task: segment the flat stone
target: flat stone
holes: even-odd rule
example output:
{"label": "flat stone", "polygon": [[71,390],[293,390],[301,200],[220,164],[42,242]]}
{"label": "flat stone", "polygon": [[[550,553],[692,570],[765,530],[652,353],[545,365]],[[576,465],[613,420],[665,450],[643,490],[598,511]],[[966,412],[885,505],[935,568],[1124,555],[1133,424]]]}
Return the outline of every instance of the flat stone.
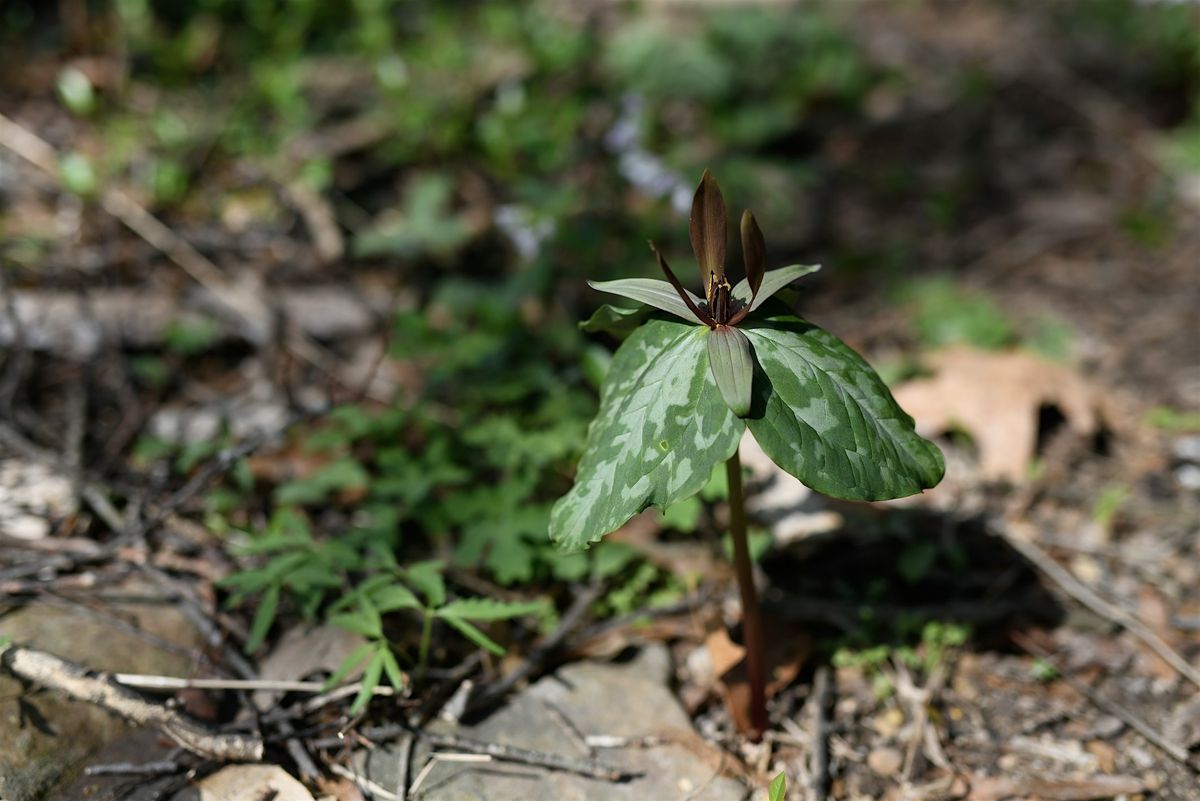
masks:
{"label": "flat stone", "polygon": [[892,777],[899,772],[903,764],[904,756],[898,749],[890,747],[881,747],[873,750],[868,754],[867,765],[873,772],[882,777]]}
{"label": "flat stone", "polygon": [[61,519],[74,513],[76,505],[74,489],[69,479],[61,472],[39,463],[15,458],[0,459],[0,530],[10,537],[27,540],[39,540],[49,535],[52,521]]}
{"label": "flat stone", "polygon": [[[0,617],[0,635],[9,636],[17,644],[38,649],[98,670],[180,676],[194,675],[196,665],[188,653],[199,653],[201,638],[180,610],[171,604],[126,603],[112,605],[107,616],[77,608],[32,603]],[[19,681],[0,674],[0,772],[0,797],[8,801],[36,801],[54,787],[71,781],[99,750],[116,739],[130,736],[131,729],[117,717],[96,706],[45,692],[25,693]],[[112,588],[116,592],[146,592],[148,588],[130,583]],[[139,627],[147,636],[141,637],[118,624],[118,620]]]}
{"label": "flat stone", "polygon": [[748,430],[738,447],[742,462],[749,474],[748,481],[752,488],[746,507],[756,519],[769,527],[777,545],[783,546],[808,537],[837,530],[844,523],[840,514],[827,508],[823,498],[778,467],[764,451]]}
{"label": "flat stone", "polygon": [[[439,724],[441,731],[466,738],[585,759],[583,747],[550,707],[556,708],[583,735],[608,735],[625,737],[660,736],[671,740],[670,744],[649,748],[597,749],[595,759],[624,771],[641,773],[640,777],[621,783],[590,779],[562,772],[503,762],[471,763],[438,762],[420,786],[428,801],[466,801],[485,797],[491,801],[643,801],[647,799],[689,798],[695,801],[743,801],[750,793],[740,782],[719,775],[720,752],[697,736],[688,717],[668,688],[669,657],[663,645],[646,646],[635,660],[624,663],[579,662],[565,666],[512,698],[506,705],[478,725],[454,727]],[[392,746],[357,755],[358,766],[371,780],[392,791],[396,788],[400,757]],[[428,749],[416,748],[409,775],[411,782],[428,757]]]}
{"label": "flat stone", "polygon": [[261,801],[266,798],[275,801],[313,801],[313,796],[301,783],[278,766],[270,765],[232,765],[212,774],[196,784],[173,795],[170,801]]}

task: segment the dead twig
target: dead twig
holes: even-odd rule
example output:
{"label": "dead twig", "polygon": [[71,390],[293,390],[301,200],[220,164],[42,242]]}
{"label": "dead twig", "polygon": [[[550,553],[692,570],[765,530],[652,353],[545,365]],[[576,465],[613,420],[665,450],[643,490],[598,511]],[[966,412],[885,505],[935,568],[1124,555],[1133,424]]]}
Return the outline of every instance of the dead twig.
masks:
{"label": "dead twig", "polygon": [[212,759],[230,761],[260,761],[263,755],[263,740],[255,734],[226,734],[217,732],[177,711],[150,702],[113,680],[109,674],[94,671],[44,652],[10,644],[0,648],[0,665],[17,678],[64,694],[72,699],[97,705],[140,725],[153,725],[190,752]]}
{"label": "dead twig", "polygon": [[361,790],[365,791],[375,798],[385,799],[387,801],[394,801],[400,797],[373,781],[353,770],[337,763],[329,763],[327,767],[334,774],[350,780]]}
{"label": "dead twig", "polygon": [[624,781],[637,777],[640,773],[627,771],[589,759],[580,759],[494,743],[479,741],[450,734],[439,734],[421,731],[418,735],[436,748],[445,748],[464,753],[485,755],[497,760],[540,767],[607,781]]}
{"label": "dead twig", "polygon": [[89,766],[84,769],[84,774],[88,776],[154,776],[173,775],[181,772],[185,769],[180,763],[170,760],[158,761],[138,764],[132,763],[117,763],[94,765]]}
{"label": "dead twig", "polygon": [[345,252],[345,243],[332,206],[324,196],[314,190],[302,179],[281,182],[284,197],[299,213],[312,237],[314,247],[321,264],[326,265],[335,263],[341,260]]}
{"label": "dead twig", "polygon": [[[628,771],[593,760],[570,757],[557,754],[480,741],[451,734],[442,734],[423,731],[415,731],[399,724],[383,726],[359,730],[360,736],[371,742],[383,742],[403,735],[407,733],[426,741],[434,748],[443,748],[462,753],[484,755],[501,762],[509,762],[565,772],[599,780],[619,782],[637,778],[641,772]],[[344,737],[334,736],[313,741],[314,748],[339,748],[345,745]]]}
{"label": "dead twig", "polygon": [[1055,667],[1061,677],[1075,690],[1101,710],[1119,719],[1178,762],[1196,771],[1197,767],[1191,760],[1189,750],[1183,745],[1170,740],[1166,735],[1153,728],[1150,724],[1122,706],[1098,692],[1083,682],[1063,671],[1061,665],[1054,654],[1038,645],[1030,638],[1018,632],[1014,632],[1011,636],[1015,643],[1030,654],[1045,660]]}
{"label": "dead twig", "polygon": [[438,762],[457,762],[476,763],[491,762],[492,756],[469,753],[436,753],[431,755],[429,759],[417,775],[410,790],[414,797],[424,797],[425,794],[420,791],[425,780]]}
{"label": "dead twig", "polygon": [[816,669],[811,695],[809,699],[809,712],[811,733],[808,760],[808,791],[810,801],[821,801],[826,798],[830,780],[828,736],[829,732],[829,718],[827,712],[831,704],[833,693],[830,669],[828,665],[821,665]]}
{"label": "dead twig", "polygon": [[937,663],[923,688],[917,687],[907,667],[902,660],[895,660],[898,697],[908,704],[910,715],[913,720],[913,728],[906,752],[901,777],[902,785],[909,786],[917,766],[917,758],[922,752],[937,766],[947,770],[952,770],[935,732],[929,725],[929,706],[942,688],[949,672],[944,660]]}
{"label": "dead twig", "polygon": [[401,737],[399,746],[397,750],[398,763],[395,795],[399,801],[406,801],[408,796],[408,778],[411,767],[413,747],[416,739],[412,733],[406,733]]}
{"label": "dead twig", "polygon": [[1129,612],[1106,600],[1060,565],[1036,544],[1015,534],[1010,527],[994,521],[990,526],[1016,550],[1069,595],[1095,613],[1123,627],[1153,650],[1162,659],[1182,676],[1200,688],[1200,672],[1145,624]]}
{"label": "dead twig", "polygon": [[562,648],[567,639],[576,629],[591,608],[604,593],[607,586],[605,582],[596,582],[578,595],[561,618],[556,630],[535,646],[518,666],[485,690],[468,707],[468,714],[486,710],[499,701],[521,682],[531,677],[557,652]]}
{"label": "dead twig", "polygon": [[[256,344],[264,344],[271,337],[273,316],[270,305],[262,291],[249,291],[228,278],[220,268],[119,188],[110,186],[100,194],[100,204],[103,209],[182,269],[213,296],[226,314],[241,328],[243,335]],[[0,113],[0,143],[56,180],[60,180],[59,157],[55,148],[34,133]],[[287,347],[294,355],[344,384],[343,372],[337,357],[298,330],[292,329],[287,334]],[[389,401],[392,387],[379,386],[371,396],[373,400]]]}
{"label": "dead twig", "polygon": [[[192,688],[197,689],[220,689],[250,691],[269,691],[315,693],[322,693],[326,687],[323,682],[311,681],[211,679],[210,678],[192,679],[155,675],[116,673],[112,675],[112,679],[122,685],[142,690],[173,691]],[[361,682],[337,688],[340,697],[357,693],[361,688]],[[393,687],[380,685],[375,688],[374,695],[393,695],[395,691]]]}

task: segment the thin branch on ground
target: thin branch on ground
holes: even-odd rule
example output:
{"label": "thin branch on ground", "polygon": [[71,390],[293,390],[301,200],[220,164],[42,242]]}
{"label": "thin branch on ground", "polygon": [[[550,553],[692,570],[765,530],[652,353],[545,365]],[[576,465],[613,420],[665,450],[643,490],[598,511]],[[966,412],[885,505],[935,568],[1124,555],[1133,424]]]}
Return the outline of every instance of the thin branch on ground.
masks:
{"label": "thin branch on ground", "polygon": [[[116,673],[112,675],[113,680],[123,685],[142,690],[173,691],[192,688],[197,689],[221,689],[228,690],[298,692],[305,693],[321,693],[325,691],[325,683],[316,681],[297,681],[254,679],[246,680],[205,678],[193,679],[157,675]],[[341,697],[357,693],[361,688],[361,682],[335,688]],[[393,687],[380,685],[375,688],[374,695],[390,696],[396,693]]]}
{"label": "thin branch on ground", "polygon": [[416,777],[409,791],[414,797],[425,797],[421,791],[421,786],[438,762],[486,763],[492,761],[492,757],[487,755],[468,753],[433,753]]}
{"label": "thin branch on ground", "polygon": [[173,760],[161,760],[147,763],[116,763],[93,765],[84,768],[84,776],[158,776],[178,774],[185,769],[183,765]]}
{"label": "thin branch on ground", "polygon": [[359,789],[368,793],[375,798],[384,799],[388,801],[395,801],[401,797],[382,786],[357,772],[338,763],[331,763],[327,765],[331,772],[353,782]]}
{"label": "thin branch on ground", "polygon": [[828,743],[829,725],[828,710],[831,705],[833,694],[833,683],[831,679],[831,671],[828,665],[820,665],[815,671],[811,695],[808,702],[809,727],[810,725],[808,764],[808,791],[810,801],[822,801],[826,796],[829,786],[829,750]]}
{"label": "thin branch on ground", "polygon": [[512,762],[572,773],[590,778],[618,782],[635,778],[642,773],[620,769],[589,759],[578,759],[555,754],[465,738],[457,735],[420,732],[419,736],[436,748],[446,748],[467,753],[486,755],[499,761]]}
{"label": "thin branch on ground", "polygon": [[940,692],[949,674],[946,660],[938,661],[924,687],[917,687],[907,667],[902,660],[897,659],[895,663],[897,679],[896,686],[898,697],[909,705],[909,714],[914,726],[906,749],[901,775],[901,783],[907,786],[911,783],[917,767],[917,758],[923,752],[934,765],[951,771],[950,764],[942,748],[936,732],[929,724],[929,707]]}
{"label": "thin branch on ground", "polygon": [[1200,688],[1200,672],[1145,624],[1129,612],[1106,600],[1076,577],[1033,542],[1018,535],[1007,525],[993,521],[992,526],[1009,544],[1070,596],[1098,615],[1124,628],[1148,646],[1180,675]]}
{"label": "thin branch on ground", "polygon": [[[551,753],[481,741],[455,735],[413,730],[398,724],[392,724],[359,730],[359,735],[371,742],[384,742],[410,733],[425,741],[435,748],[444,748],[460,752],[487,755],[498,761],[522,764],[570,773],[600,780],[621,782],[642,776],[640,772],[624,770],[592,759],[574,758]],[[312,745],[317,748],[339,748],[345,745],[344,738],[336,736],[315,740]]]}
{"label": "thin branch on ground", "polygon": [[1188,748],[1172,740],[1135,714],[1063,670],[1060,662],[1055,655],[1038,645],[1030,638],[1018,632],[1014,632],[1011,636],[1017,645],[1032,655],[1043,659],[1050,663],[1064,680],[1075,690],[1101,710],[1119,719],[1173,759],[1195,770],[1200,767],[1192,761]]}
{"label": "thin branch on ground", "polygon": [[537,644],[516,668],[482,692],[468,707],[468,714],[481,712],[493,706],[519,684],[536,674],[562,647],[579,626],[593,605],[603,596],[607,586],[606,582],[597,582],[588,587],[578,595],[561,618],[554,632]]}
{"label": "thin branch on ground", "polygon": [[[103,209],[173,262],[210,293],[251,342],[263,344],[270,334],[271,307],[261,291],[250,291],[230,280],[220,268],[118,187],[109,187],[100,194],[100,204]],[[35,134],[4,115],[0,113],[0,143],[54,179],[61,180],[58,154],[55,148]],[[288,331],[286,346],[296,356],[340,382],[345,384],[338,358],[302,332],[293,328]],[[392,387],[378,386],[371,394],[372,400],[390,401]]]}
{"label": "thin branch on ground", "polygon": [[263,740],[255,734],[220,733],[166,706],[151,703],[127,688],[115,682],[109,674],[95,671],[46,653],[10,644],[0,649],[0,665],[17,678],[61,693],[72,699],[97,705],[140,725],[152,725],[192,753],[212,759],[230,761],[260,761],[263,755]]}
{"label": "thin branch on ground", "polygon": [[408,779],[411,768],[413,749],[416,738],[412,733],[406,733],[401,736],[397,751],[398,764],[395,795],[399,801],[406,801],[408,794]]}

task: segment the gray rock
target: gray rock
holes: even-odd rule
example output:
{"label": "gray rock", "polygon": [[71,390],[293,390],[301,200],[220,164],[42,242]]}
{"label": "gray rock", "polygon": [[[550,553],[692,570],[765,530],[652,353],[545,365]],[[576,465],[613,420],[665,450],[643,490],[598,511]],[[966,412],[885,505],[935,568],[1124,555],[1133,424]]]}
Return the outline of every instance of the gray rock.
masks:
{"label": "gray rock", "polygon": [[187,788],[172,796],[172,801],[259,801],[266,798],[275,801],[313,801],[313,797],[302,784],[279,767],[272,765],[231,765],[205,778],[192,787]]}
{"label": "gray rock", "polygon": [[[33,603],[0,617],[0,635],[10,636],[13,641],[99,670],[185,676],[194,672],[195,664],[186,652],[199,653],[200,637],[179,609],[167,604],[115,604],[110,608],[111,618],[80,609]],[[112,741],[131,735],[126,723],[94,705],[70,701],[48,692],[26,693],[17,680],[0,675],[0,797],[8,801],[36,801],[53,787],[71,780],[96,752]],[[118,592],[146,592],[146,588],[128,584],[113,589]],[[131,622],[149,636],[141,638],[126,628]],[[158,643],[174,643],[175,649]]]}
{"label": "gray rock", "polygon": [[[441,730],[473,739],[580,758],[586,756],[580,743],[550,707],[556,707],[581,734],[632,737],[656,735],[671,739],[669,744],[650,748],[598,749],[595,759],[642,776],[624,783],[610,783],[543,769],[498,762],[465,764],[439,761],[421,784],[422,797],[428,801],[465,801],[486,798],[490,801],[678,801],[742,801],[750,791],[735,780],[718,776],[719,751],[701,740],[667,686],[669,660],[664,646],[647,646],[635,661],[622,664],[584,662],[568,665],[512,698],[508,704],[477,726],[453,728],[444,725]],[[393,748],[381,748],[358,756],[359,769],[373,781],[392,791],[396,788],[400,757]],[[428,750],[417,748],[411,764],[410,782],[426,761]]]}

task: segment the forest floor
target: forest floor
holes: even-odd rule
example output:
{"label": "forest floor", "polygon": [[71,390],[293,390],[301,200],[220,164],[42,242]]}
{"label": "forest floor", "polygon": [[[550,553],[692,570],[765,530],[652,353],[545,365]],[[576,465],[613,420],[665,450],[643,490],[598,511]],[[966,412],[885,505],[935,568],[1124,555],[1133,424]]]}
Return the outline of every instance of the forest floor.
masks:
{"label": "forest floor", "polygon": [[[743,444],[761,551],[757,569],[772,647],[771,734],[748,742],[735,584],[722,554],[722,489],[706,490],[703,505],[638,516],[576,570],[557,565],[537,513],[568,479],[595,396],[580,360],[612,345],[572,333],[593,306],[578,270],[555,259],[595,249],[626,257],[590,226],[634,239],[684,221],[637,221],[653,203],[611,153],[571,171],[577,184],[635,209],[627,219],[578,201],[555,224],[577,242],[506,223],[504,170],[463,155],[430,207],[404,206],[400,228],[379,227],[387,206],[411,201],[408,167],[381,167],[379,133],[334,101],[359,75],[330,72],[309,92],[334,109],[288,144],[333,166],[327,189],[312,190],[283,158],[188,155],[195,184],[172,204],[117,178],[92,187],[70,155],[115,149],[114,130],[63,107],[62,65],[78,64],[101,89],[114,61],[22,51],[0,82],[0,665],[0,797],[12,801],[79,798],[760,798],[779,771],[789,776],[789,799],[1200,799],[1200,376],[1200,169],[1188,173],[1168,152],[1200,73],[1161,92],[1119,71],[1090,40],[1065,39],[1040,3],[888,3],[837,20],[863,62],[905,78],[876,85],[853,117],[834,115],[764,145],[774,159],[808,164],[779,251],[826,267],[802,292],[801,312],[865,354],[948,461],[946,481],[918,498],[870,506],[819,499]],[[363,597],[378,569],[418,591],[430,608],[482,595],[509,611],[478,624],[508,650],[498,657],[439,625],[426,649],[419,615],[403,609],[363,628],[339,599]],[[328,693],[325,681],[351,653],[401,654],[340,677],[351,689]],[[135,113],[158,114],[167,90],[135,84],[123,97]],[[500,54],[471,91],[502,94],[514,73]],[[618,126],[620,104],[610,103],[580,125],[597,143]],[[150,686],[116,674],[215,680],[215,687]],[[215,780],[228,770],[241,795],[220,796]],[[202,119],[212,98],[188,97],[183,106]],[[578,344],[529,345],[565,330]],[[142,723],[124,726],[86,700]]]}

